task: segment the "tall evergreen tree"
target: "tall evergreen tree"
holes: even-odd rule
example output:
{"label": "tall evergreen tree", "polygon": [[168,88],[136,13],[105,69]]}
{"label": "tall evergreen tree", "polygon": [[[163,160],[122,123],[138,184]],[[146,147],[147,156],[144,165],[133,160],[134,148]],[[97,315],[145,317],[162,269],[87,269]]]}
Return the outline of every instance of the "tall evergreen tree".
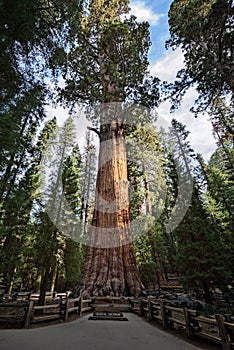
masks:
{"label": "tall evergreen tree", "polygon": [[207,211],[218,229],[223,243],[226,247],[226,253],[229,258],[226,262],[226,269],[233,272],[233,260],[234,234],[233,236],[234,228],[233,216],[234,200],[234,186],[232,172],[229,171],[229,162],[227,158],[225,160],[225,153],[221,147],[213,154],[208,164],[203,161],[200,155],[199,159],[202,171],[203,181],[203,185],[206,189]]}
{"label": "tall evergreen tree", "polygon": [[[5,189],[1,205],[1,240],[4,242],[1,248],[1,272],[3,275],[3,279],[6,284],[6,292],[10,292],[16,269],[20,267],[23,248],[26,241],[27,241],[28,227],[30,224],[30,216],[36,196],[36,191],[39,180],[39,165],[41,160],[43,149],[49,137],[50,132],[53,127],[53,121],[50,122],[48,122],[41,134],[36,145],[32,145],[32,138],[35,132],[35,125],[25,127],[27,132],[27,137],[24,138],[22,150],[15,162],[15,167],[13,167],[10,176],[9,183],[5,184]],[[10,254],[13,249],[15,254]]]}
{"label": "tall evergreen tree", "polygon": [[[149,106],[157,104],[158,100],[157,79],[146,78],[148,62],[147,53],[150,44],[148,27],[148,23],[137,23],[134,17],[122,21],[122,16],[128,12],[128,0],[122,0],[116,1],[94,0],[89,2],[89,7],[83,15],[78,44],[72,47],[68,55],[68,73],[65,87],[61,93],[62,98],[74,102],[83,101],[100,106],[100,111],[95,114],[93,120],[100,121],[100,130],[96,132],[100,135],[99,168],[96,187],[98,195],[96,199],[90,235],[91,239],[87,251],[81,283],[87,287],[82,295],[137,295],[141,293],[142,287],[136,263],[130,228],[129,205],[127,181],[127,168],[124,123],[124,116],[121,111],[120,106],[122,102],[138,102]],[[109,213],[103,206],[103,200],[110,204],[114,201],[116,209]]]}
{"label": "tall evergreen tree", "polygon": [[[73,212],[77,217],[80,221],[82,218],[82,194],[81,165],[81,155],[78,146],[74,146],[71,155],[68,156],[64,163],[63,176],[63,187],[66,199],[68,202]],[[80,242],[76,242],[71,238],[65,237],[63,252],[63,257],[65,273],[65,283],[66,289],[73,288],[77,281],[80,277],[84,258],[85,248]]]}
{"label": "tall evergreen tree", "polygon": [[198,293],[201,288],[204,292],[204,297],[208,303],[212,302],[211,290],[217,287],[224,291],[231,278],[231,273],[230,269],[227,269],[228,263],[228,258],[227,249],[220,235],[219,229],[210,217],[201,199],[201,195],[195,186],[193,193],[191,205],[181,223],[175,230],[177,241],[177,248],[176,261],[179,273],[185,278],[182,281],[187,288],[194,290]]}
{"label": "tall evergreen tree", "polygon": [[[48,145],[45,149],[42,163],[45,167],[42,172],[46,169],[44,176],[44,181],[41,196],[41,204],[38,209],[37,218],[37,238],[35,244],[35,249],[37,252],[38,265],[40,268],[42,275],[40,289],[40,294],[39,303],[43,305],[45,298],[45,294],[47,290],[51,288],[52,280],[58,269],[58,264],[62,254],[62,247],[64,244],[64,239],[61,234],[60,230],[64,214],[63,202],[66,194],[70,201],[69,210],[66,214],[68,220],[80,210],[77,190],[74,194],[71,202],[71,187],[75,188],[79,188],[79,178],[73,174],[75,162],[79,162],[79,153],[77,149],[73,152],[78,152],[77,159],[73,156],[67,157],[72,150],[74,142],[74,124],[72,118],[69,118],[61,129],[57,127],[49,141]],[[70,177],[70,182],[67,181],[67,177]],[[62,181],[64,182],[64,188],[63,190]],[[46,254],[42,254],[45,249]],[[68,168],[68,162],[70,165]]]}
{"label": "tall evergreen tree", "polygon": [[[175,261],[178,271],[184,278],[182,281],[188,288],[197,290],[203,289],[205,298],[207,302],[211,302],[211,289],[217,287],[224,291],[231,276],[231,271],[227,264],[228,258],[228,251],[219,229],[212,217],[204,197],[204,187],[200,185],[200,178],[199,169],[196,169],[195,155],[187,139],[188,133],[183,125],[173,120],[172,124],[176,132],[173,136],[177,138],[177,146],[175,150],[175,156],[181,158],[184,164],[180,170],[183,180],[183,172],[188,173],[187,182],[190,178],[194,178],[194,188],[190,187],[191,193],[191,198],[185,196],[178,204],[181,205],[187,204],[187,210],[183,218],[178,223],[173,233],[175,237],[176,247],[176,252]],[[180,188],[181,184],[178,185],[178,197],[180,194]]]}
{"label": "tall evergreen tree", "polygon": [[[132,189],[130,205],[130,210],[131,214],[134,219],[134,226],[140,227],[144,225],[143,219],[149,217],[149,228],[146,233],[135,242],[137,252],[138,262],[141,265],[142,275],[144,270],[149,268],[151,272],[153,280],[157,280],[158,286],[164,278],[162,266],[162,262],[160,256],[160,250],[157,243],[159,236],[154,221],[158,221],[164,207],[166,184],[166,179],[163,170],[163,159],[162,150],[160,144],[160,140],[155,128],[149,125],[138,125],[135,130],[131,130],[127,138],[128,144],[128,158],[129,178]],[[146,251],[148,245],[148,259],[144,259],[145,254],[140,253]]]}
{"label": "tall evergreen tree", "polygon": [[82,201],[81,218],[83,225],[84,234],[88,233],[87,232],[87,226],[90,221],[90,217],[92,216],[92,212],[94,208],[95,183],[96,179],[96,148],[94,144],[92,136],[90,130],[86,134],[86,142],[84,158],[83,164],[83,169],[81,169],[82,185],[82,195],[81,193]]}

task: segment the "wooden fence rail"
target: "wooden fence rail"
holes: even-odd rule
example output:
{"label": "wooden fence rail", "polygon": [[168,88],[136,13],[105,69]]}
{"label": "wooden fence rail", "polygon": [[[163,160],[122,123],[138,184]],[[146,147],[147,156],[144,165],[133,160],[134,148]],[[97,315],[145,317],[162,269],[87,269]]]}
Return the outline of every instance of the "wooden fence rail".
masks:
{"label": "wooden fence rail", "polygon": [[1,324],[2,322],[6,323],[7,321],[7,324],[12,323],[16,324],[21,323],[21,325],[23,320],[24,322],[28,308],[28,304],[27,302],[17,303],[8,303],[4,302],[6,303],[0,303],[0,320]]}
{"label": "wooden fence rail", "polygon": [[[30,326],[31,324],[60,319],[66,322],[68,317],[72,312],[78,313],[76,314],[81,315],[87,311],[92,311],[92,306],[90,305],[93,300],[92,299],[84,300],[80,297],[74,298],[69,298],[63,299],[62,296],[59,302],[52,303],[48,303],[42,306],[36,304],[35,300],[31,300],[26,303],[17,302],[11,303],[0,303],[0,322],[9,321],[7,322],[16,321],[20,321],[22,325],[23,323],[25,328]],[[15,314],[14,309],[21,310]]]}
{"label": "wooden fence rail", "polygon": [[132,310],[141,316],[147,316],[148,320],[151,321],[155,320],[160,322],[164,328],[182,328],[185,330],[188,337],[199,337],[221,344],[224,350],[229,350],[234,349],[234,323],[230,323],[230,315],[216,315],[214,319],[202,316],[198,316],[197,311],[184,308],[179,308],[165,305],[163,301],[160,302],[148,299],[134,299],[136,300],[131,300]]}
{"label": "wooden fence rail", "polygon": [[[1,294],[1,297],[2,301],[26,301],[35,300],[35,301],[39,299],[39,293],[25,292],[17,292],[19,293],[11,294]],[[45,299],[47,301],[49,301],[55,298],[66,299],[66,298],[68,295],[68,293],[46,292]]]}
{"label": "wooden fence rail", "polygon": [[55,300],[42,306],[37,305],[35,300],[28,298],[28,301],[23,301],[11,303],[0,303],[0,322],[12,320],[21,320],[25,327],[29,327],[31,324],[59,319],[66,322],[70,314],[74,312],[81,316],[84,312],[92,311],[95,307],[95,302],[104,302],[116,304],[124,303],[128,304],[126,310],[139,314],[140,316],[147,317],[149,321],[157,321],[165,328],[182,328],[186,333],[188,337],[200,337],[221,344],[224,350],[229,350],[234,349],[234,324],[231,319],[230,315],[216,315],[214,319],[198,315],[197,311],[186,308],[179,308],[166,305],[165,301],[149,298],[141,298],[137,299],[131,298],[122,298],[98,297],[91,299],[83,299],[80,297],[74,298],[70,298],[63,293],[60,297],[60,300]]}
{"label": "wooden fence rail", "polygon": [[[26,319],[25,327],[28,327],[32,323],[40,322],[49,320],[60,319],[64,320],[66,322],[68,317],[70,313],[75,312],[80,315],[81,315],[85,312],[93,310],[90,305],[93,299],[87,299],[83,300],[81,297],[73,298],[68,298],[68,296],[65,300],[61,300],[59,304],[50,304],[42,306],[38,306],[34,305],[34,301],[30,301],[29,305],[28,312]],[[42,314],[37,315],[37,310],[42,311]]]}

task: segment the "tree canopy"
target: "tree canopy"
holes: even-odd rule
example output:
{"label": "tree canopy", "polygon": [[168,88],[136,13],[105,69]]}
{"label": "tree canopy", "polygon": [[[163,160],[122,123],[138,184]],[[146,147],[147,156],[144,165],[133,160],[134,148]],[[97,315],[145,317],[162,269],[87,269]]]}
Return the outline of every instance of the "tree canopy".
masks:
{"label": "tree canopy", "polygon": [[177,73],[177,77],[175,83],[171,85],[171,94],[173,103],[175,107],[180,103],[184,94],[191,86],[195,86],[199,95],[197,101],[198,106],[197,111],[202,111],[213,104],[217,98],[224,98],[229,94],[233,94],[234,90],[233,41],[233,19],[234,10],[232,0],[211,0],[207,1],[197,0],[176,0],[172,2],[169,12],[169,25],[171,37],[167,42],[167,47],[175,48],[180,47],[184,55],[184,59],[185,67]]}

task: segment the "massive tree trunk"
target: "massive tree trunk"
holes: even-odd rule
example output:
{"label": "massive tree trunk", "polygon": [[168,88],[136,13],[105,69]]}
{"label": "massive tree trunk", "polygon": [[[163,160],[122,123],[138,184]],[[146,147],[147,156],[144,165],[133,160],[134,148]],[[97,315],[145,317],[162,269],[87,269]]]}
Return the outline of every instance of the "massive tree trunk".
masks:
{"label": "massive tree trunk", "polygon": [[[107,105],[101,116],[100,138],[99,163],[96,187],[96,197],[91,229],[90,235],[90,239],[83,270],[83,276],[79,285],[84,284],[85,288],[82,294],[84,297],[102,295],[118,296],[123,295],[127,295],[138,296],[143,289],[136,263],[134,247],[132,241],[129,206],[127,165],[125,136],[122,121],[122,119],[115,116],[114,109]],[[109,113],[113,113],[111,119]]]}

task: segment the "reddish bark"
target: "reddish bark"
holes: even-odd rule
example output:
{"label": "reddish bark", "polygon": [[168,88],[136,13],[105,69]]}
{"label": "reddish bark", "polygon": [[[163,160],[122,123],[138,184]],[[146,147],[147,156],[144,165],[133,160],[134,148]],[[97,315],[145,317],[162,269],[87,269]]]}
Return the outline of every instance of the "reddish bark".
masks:
{"label": "reddish bark", "polygon": [[143,288],[136,262],[135,254],[132,240],[129,207],[128,183],[127,168],[126,145],[124,130],[120,119],[113,118],[111,122],[102,123],[100,131],[99,169],[97,177],[95,209],[93,214],[92,225],[90,235],[90,243],[88,247],[83,270],[83,276],[80,284],[86,285],[82,296],[110,295],[112,296],[127,295],[139,296]]}

